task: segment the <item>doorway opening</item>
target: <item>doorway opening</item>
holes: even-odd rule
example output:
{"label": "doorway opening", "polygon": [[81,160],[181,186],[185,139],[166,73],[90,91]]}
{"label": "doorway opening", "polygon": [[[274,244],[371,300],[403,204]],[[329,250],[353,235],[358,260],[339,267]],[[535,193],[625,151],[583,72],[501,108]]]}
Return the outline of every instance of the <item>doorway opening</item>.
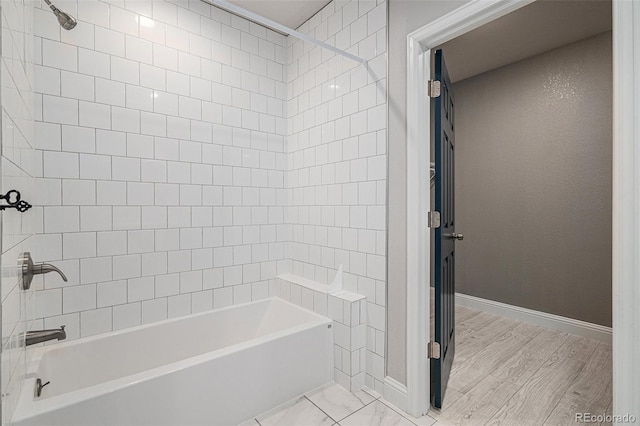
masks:
{"label": "doorway opening", "polygon": [[[579,412],[612,412],[611,315],[611,224],[612,129],[611,2],[535,2],[432,49],[436,74],[444,60],[452,80],[439,93],[452,99],[435,99],[432,156],[437,166],[432,208],[455,213],[455,230],[465,234],[465,240],[450,238],[439,228],[434,231],[432,274],[435,290],[432,294],[432,339],[439,343],[452,316],[456,317],[450,344],[431,365],[431,398],[436,418],[457,423],[482,424],[493,419],[530,420],[536,425],[572,418]],[[439,132],[438,101],[450,106],[442,121],[451,121],[451,135]],[[454,257],[443,258],[442,248],[455,242],[455,272],[443,273]],[[494,394],[493,403],[475,411],[488,392]],[[453,146],[450,154],[439,152],[441,137]],[[451,189],[438,185],[453,175]],[[589,334],[595,326],[604,331],[600,337]],[[583,330],[575,320],[595,325]],[[454,276],[456,297],[449,291]],[[453,115],[455,119],[455,149],[453,141]],[[458,299],[455,315],[451,300]],[[539,396],[534,404],[528,396]],[[518,315],[526,309],[528,317]],[[455,210],[449,204],[455,198]]]}
{"label": "doorway opening", "polygon": [[[460,35],[467,33],[524,6],[523,2],[517,2],[502,2],[483,6],[478,2],[472,2],[466,10],[458,10],[426,26],[412,34],[408,38],[409,55],[408,64],[408,117],[409,123],[414,119],[420,116],[428,116],[430,108],[428,104],[425,100],[426,96],[421,93],[412,94],[412,90],[416,90],[419,87],[426,87],[425,75],[429,76],[429,72],[432,68],[430,62],[432,53],[436,50],[437,47],[455,38]],[[412,211],[420,212],[420,207],[424,207],[428,211],[429,204],[428,200],[412,200],[411,195],[413,193],[418,194],[420,188],[428,187],[428,180],[423,178],[423,176],[428,176],[428,161],[433,159],[424,148],[419,146],[420,138],[425,137],[432,128],[428,122],[414,125],[409,124],[409,156],[419,158],[419,160],[413,162],[409,159],[409,163],[414,163],[408,167],[408,179],[410,183],[414,176],[416,180],[413,185],[409,183],[409,200],[411,200],[408,206],[408,220],[409,222],[408,229],[411,229],[413,220],[417,220],[418,216],[412,218]],[[425,383],[421,383],[421,378],[414,373],[420,372],[421,364],[420,360],[415,356],[410,353],[408,358],[409,378],[407,386],[408,390],[408,405],[410,410],[420,409],[420,396],[429,393],[423,388],[428,385]],[[409,238],[408,244],[409,248],[412,246],[419,248],[418,253],[421,256],[427,255],[426,260],[431,258],[431,251],[428,242],[420,242],[420,237]],[[613,209],[609,203],[609,212],[613,210],[614,220],[614,232],[616,220],[615,218],[616,210],[630,207],[620,197],[620,193],[616,192],[616,185],[614,183],[613,198]],[[584,332],[592,337],[601,338],[611,330],[606,327],[608,326],[599,324],[592,327]],[[485,306],[486,310],[503,314],[508,311],[508,306],[514,306],[503,302],[494,302]],[[511,315],[520,315],[523,323],[530,322],[531,312],[537,310],[530,308],[522,308],[518,307],[518,309],[512,309]],[[428,330],[421,329],[419,324],[409,325],[409,339],[429,335]],[[614,24],[612,35],[614,40],[618,40],[618,50],[620,47],[620,35],[626,28],[624,25],[620,24],[621,20],[617,19],[617,26]],[[421,314],[419,307],[416,303],[416,307],[409,307],[408,312],[408,324],[412,324],[412,320],[419,319]],[[574,325],[578,327],[592,321],[596,324],[606,317],[606,313],[597,320],[590,318],[586,318],[586,322],[578,320]],[[412,290],[411,287],[408,296],[408,300],[420,295],[419,284],[416,284]],[[609,180],[611,175],[618,176],[622,173],[620,164],[619,162],[617,167],[614,160],[613,170],[609,170]],[[410,283],[415,279],[417,283],[421,282],[420,278],[423,270],[419,267],[415,269],[415,275],[409,278]],[[554,315],[560,316],[565,315],[569,318],[581,318],[581,316],[576,314],[560,312],[560,314],[550,314],[551,322],[555,319]],[[614,150],[625,146],[621,140],[618,132],[618,136],[614,136]],[[620,57],[614,58],[614,69],[618,68],[618,74],[621,68],[626,69],[620,62]],[[616,271],[616,267],[618,271],[623,267],[622,263],[613,264],[613,275],[615,283]],[[614,111],[620,111],[621,100],[619,96],[615,101]],[[617,240],[614,233],[613,244],[613,251],[616,252],[616,243],[621,244],[621,240]],[[468,242],[468,232],[458,227],[456,231],[465,233],[465,242]],[[544,210],[544,213],[539,217],[540,221],[545,219],[544,214],[548,214],[550,210]],[[627,140],[629,144],[634,144],[633,133]],[[575,300],[565,299],[567,304],[580,303]],[[471,311],[465,310],[468,308],[464,308],[460,311],[465,311],[461,316],[465,315],[469,316]],[[607,380],[609,384],[609,388],[611,388],[611,375],[609,372]],[[624,281],[620,285],[626,288],[630,282]],[[609,138],[609,144],[608,149],[611,153],[611,138]],[[577,40],[589,39],[588,35]],[[408,259],[408,266],[412,264],[412,259]],[[426,264],[425,270],[429,273],[430,269]],[[600,302],[605,305],[608,303],[605,299]],[[609,87],[611,87],[611,76],[608,80]],[[611,106],[609,106],[609,117],[611,117]],[[487,312],[482,316],[486,317],[491,314]],[[611,68],[611,60],[609,60],[609,71]],[[618,314],[614,312],[614,324],[615,319]],[[498,216],[497,213],[493,218],[497,220]],[[620,125],[619,123],[615,123],[617,129]],[[631,332],[625,327],[623,331]],[[610,354],[608,360],[603,362],[610,362]],[[428,371],[424,376],[429,377]],[[496,340],[497,336],[493,336],[493,340]],[[600,342],[596,342],[596,346],[599,346]],[[547,349],[550,345],[543,345]],[[515,62],[522,61],[523,57]],[[608,275],[609,283],[611,275]],[[549,308],[553,312],[559,312]],[[604,354],[603,359],[608,358]],[[419,353],[416,348],[415,354]],[[423,364],[421,368],[426,368]],[[421,263],[418,259],[417,264]],[[609,412],[613,409],[608,408]],[[532,2],[524,2],[528,4]],[[614,5],[614,13],[616,8]],[[613,127],[609,124],[609,128]],[[504,219],[504,215],[500,216]],[[413,285],[409,284],[409,288]],[[562,332],[562,330],[554,330]],[[608,340],[605,336],[604,340]],[[620,185],[617,189],[620,190]],[[608,294],[610,295],[610,288]]]}
{"label": "doorway opening", "polygon": [[[599,342],[591,339],[577,340],[563,330],[565,324],[576,319],[604,328],[611,326],[611,179],[612,133],[611,2],[542,2],[538,1],[434,48],[435,70],[447,67],[452,80],[444,86],[436,103],[434,159],[443,163],[434,184],[435,210],[448,217],[434,232],[435,324],[434,339],[441,344],[440,360],[432,360],[432,405],[445,410],[439,415],[450,420],[465,413],[472,400],[456,404],[452,399],[487,386],[500,388],[497,395],[506,401],[533,393],[550,395],[540,408],[530,403],[519,411],[510,406],[509,415],[540,416],[539,420],[570,417],[577,404],[589,412],[606,412],[611,404],[611,358],[610,333]],[[553,375],[553,365],[546,365],[551,357],[560,357],[570,347],[582,352],[573,365],[576,371],[564,377],[565,368]],[[451,122],[451,134],[442,131],[452,152],[440,151],[438,101],[445,105],[442,121]],[[461,308],[455,331],[446,332],[454,310],[450,287],[455,276],[455,291],[467,309]],[[551,373],[557,385],[537,390],[525,386],[537,376]],[[509,307],[530,309],[532,326],[518,321],[519,315],[509,315]],[[500,301],[512,321],[501,322],[501,316],[483,311]],[[464,230],[467,240],[450,238],[453,222],[451,199],[455,198],[455,230]],[[559,330],[537,327],[548,319],[548,314],[558,315]],[[455,271],[449,271],[454,256],[441,250],[455,243]],[[456,392],[443,408],[442,394],[450,388]],[[438,186],[452,176],[451,188]],[[454,367],[450,367],[456,345],[458,349]],[[587,338],[579,326],[572,331]],[[452,129],[455,115],[455,149]]]}

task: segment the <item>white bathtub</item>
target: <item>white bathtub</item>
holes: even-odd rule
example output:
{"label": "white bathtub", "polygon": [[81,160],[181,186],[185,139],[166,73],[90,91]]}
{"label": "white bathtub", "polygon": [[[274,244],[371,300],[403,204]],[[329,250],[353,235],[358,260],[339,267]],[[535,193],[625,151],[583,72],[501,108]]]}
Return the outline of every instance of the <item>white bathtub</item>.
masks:
{"label": "white bathtub", "polygon": [[[331,320],[277,298],[273,298],[142,326],[102,335],[43,347],[35,350],[13,420],[15,425],[83,425],[236,425],[292,398],[331,381],[333,374],[333,338]],[[35,385],[37,377],[50,384],[44,387],[40,397],[35,397]]]}

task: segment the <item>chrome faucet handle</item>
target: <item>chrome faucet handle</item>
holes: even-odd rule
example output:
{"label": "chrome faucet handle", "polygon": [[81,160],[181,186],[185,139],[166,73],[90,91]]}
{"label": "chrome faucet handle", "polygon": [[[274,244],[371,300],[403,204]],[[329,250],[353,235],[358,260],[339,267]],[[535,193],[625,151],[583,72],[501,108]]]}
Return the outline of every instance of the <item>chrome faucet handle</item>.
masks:
{"label": "chrome faucet handle", "polygon": [[34,264],[29,252],[23,252],[18,261],[19,267],[21,270],[22,283],[21,287],[24,291],[29,289],[34,275],[44,274],[51,272],[57,272],[66,283],[68,280],[64,273],[59,269],[53,265],[45,263]]}

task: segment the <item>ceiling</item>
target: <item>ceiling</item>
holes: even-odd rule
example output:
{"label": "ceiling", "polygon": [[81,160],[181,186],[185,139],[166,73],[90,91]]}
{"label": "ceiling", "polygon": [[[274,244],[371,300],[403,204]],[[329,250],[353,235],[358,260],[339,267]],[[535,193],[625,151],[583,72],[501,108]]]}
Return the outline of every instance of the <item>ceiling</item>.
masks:
{"label": "ceiling", "polygon": [[295,29],[297,28],[328,4],[332,0],[230,0],[230,2],[290,28]]}
{"label": "ceiling", "polygon": [[467,33],[440,46],[443,51],[452,82],[459,81],[473,76],[562,46],[610,30],[612,25],[611,0],[539,0],[531,4]]}

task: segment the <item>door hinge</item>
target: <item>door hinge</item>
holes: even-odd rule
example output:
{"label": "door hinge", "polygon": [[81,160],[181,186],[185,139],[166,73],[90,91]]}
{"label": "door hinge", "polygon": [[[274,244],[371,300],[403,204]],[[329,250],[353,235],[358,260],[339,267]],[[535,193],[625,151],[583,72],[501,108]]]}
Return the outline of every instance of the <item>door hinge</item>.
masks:
{"label": "door hinge", "polygon": [[436,211],[430,211],[428,212],[427,213],[427,226],[434,229],[439,228],[441,223],[440,218],[440,212]]}
{"label": "door hinge", "polygon": [[428,83],[428,96],[432,98],[436,98],[440,96],[441,90],[441,82],[437,80],[429,80]]}
{"label": "door hinge", "polygon": [[440,345],[438,342],[432,341],[430,342],[429,342],[427,346],[427,350],[428,358],[433,359],[440,359]]}

